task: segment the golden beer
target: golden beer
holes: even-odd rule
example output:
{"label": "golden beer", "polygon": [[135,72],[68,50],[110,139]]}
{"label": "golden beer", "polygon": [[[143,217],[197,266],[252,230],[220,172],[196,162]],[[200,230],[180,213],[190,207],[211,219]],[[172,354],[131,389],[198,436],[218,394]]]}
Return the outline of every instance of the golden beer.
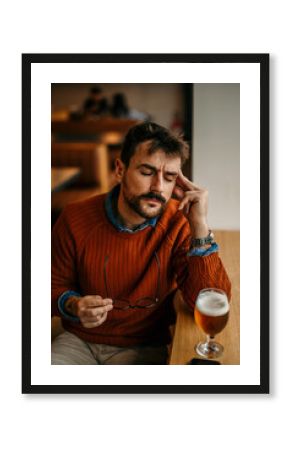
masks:
{"label": "golden beer", "polygon": [[221,332],[227,324],[229,316],[229,305],[227,297],[224,293],[212,290],[208,290],[208,291],[200,293],[196,302],[195,306],[195,310],[194,314],[197,325],[208,335],[212,337]]}

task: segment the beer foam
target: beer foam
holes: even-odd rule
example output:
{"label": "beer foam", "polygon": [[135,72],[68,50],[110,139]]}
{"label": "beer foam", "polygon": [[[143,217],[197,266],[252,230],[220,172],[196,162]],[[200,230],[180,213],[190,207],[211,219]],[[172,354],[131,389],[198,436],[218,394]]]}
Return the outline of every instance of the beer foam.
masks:
{"label": "beer foam", "polygon": [[221,316],[226,314],[229,310],[229,304],[226,295],[218,292],[211,291],[200,294],[196,302],[196,308],[203,314],[209,316]]}

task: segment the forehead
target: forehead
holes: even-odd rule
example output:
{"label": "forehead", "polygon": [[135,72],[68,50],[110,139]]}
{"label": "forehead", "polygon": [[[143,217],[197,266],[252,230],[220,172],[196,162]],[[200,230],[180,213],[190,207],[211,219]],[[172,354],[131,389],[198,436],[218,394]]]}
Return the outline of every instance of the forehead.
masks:
{"label": "forehead", "polygon": [[149,164],[159,169],[166,168],[167,170],[171,169],[172,170],[179,170],[181,167],[181,158],[176,155],[167,155],[161,148],[156,150],[150,154],[148,150],[150,147],[150,142],[145,142],[138,145],[133,156],[130,161],[131,168],[140,166],[142,164]]}

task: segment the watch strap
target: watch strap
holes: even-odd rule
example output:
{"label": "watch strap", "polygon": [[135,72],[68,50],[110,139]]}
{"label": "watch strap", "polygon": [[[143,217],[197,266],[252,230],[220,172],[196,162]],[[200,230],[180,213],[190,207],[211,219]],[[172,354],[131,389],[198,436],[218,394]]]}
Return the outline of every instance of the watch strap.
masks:
{"label": "watch strap", "polygon": [[202,238],[192,238],[191,242],[191,246],[194,247],[200,247],[209,244],[213,244],[214,242],[214,235],[211,229],[209,232],[207,236]]}

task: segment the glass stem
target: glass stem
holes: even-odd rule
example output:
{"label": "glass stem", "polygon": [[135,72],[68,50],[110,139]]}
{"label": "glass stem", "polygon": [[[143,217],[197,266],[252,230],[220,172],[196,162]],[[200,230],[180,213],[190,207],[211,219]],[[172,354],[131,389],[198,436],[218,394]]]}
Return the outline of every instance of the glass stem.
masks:
{"label": "glass stem", "polygon": [[211,342],[213,342],[215,336],[213,336],[207,335],[207,346],[210,347]]}

